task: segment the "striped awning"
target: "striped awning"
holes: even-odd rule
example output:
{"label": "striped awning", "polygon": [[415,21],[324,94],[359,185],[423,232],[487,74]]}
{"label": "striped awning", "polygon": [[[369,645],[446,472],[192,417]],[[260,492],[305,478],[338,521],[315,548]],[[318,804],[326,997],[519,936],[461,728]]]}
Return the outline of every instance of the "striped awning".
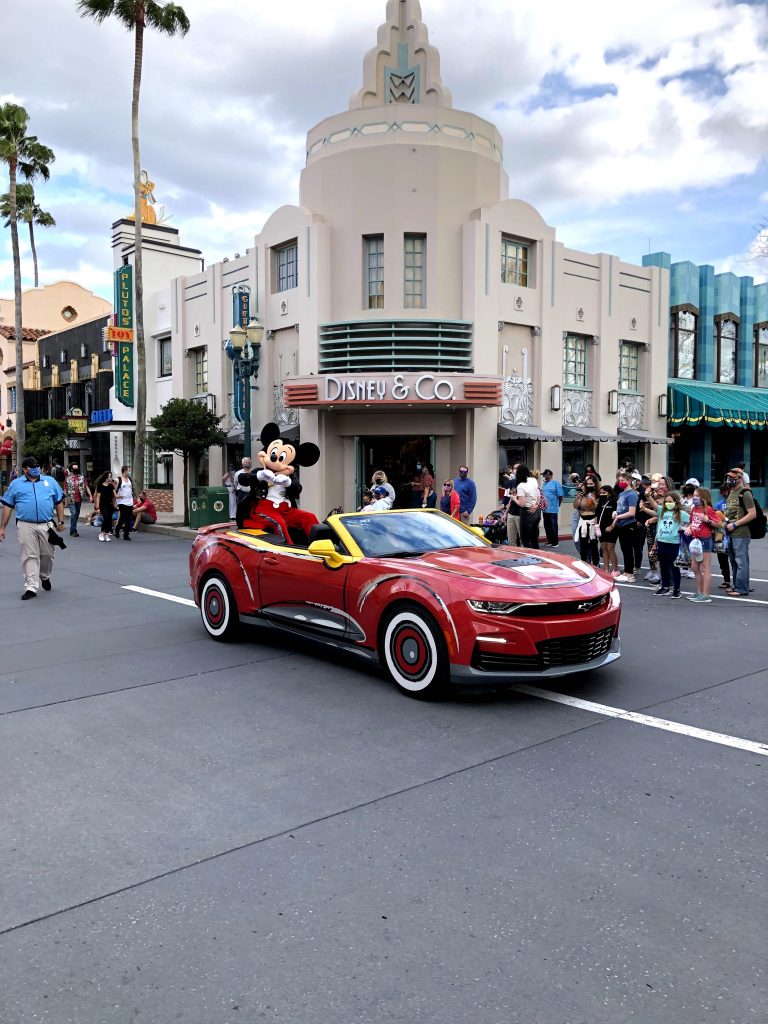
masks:
{"label": "striped awning", "polygon": [[768,389],[739,387],[734,385],[708,384],[699,382],[675,380],[668,385],[670,402],[669,421],[670,426],[705,424],[712,427],[727,426],[741,428],[763,429],[768,427]]}

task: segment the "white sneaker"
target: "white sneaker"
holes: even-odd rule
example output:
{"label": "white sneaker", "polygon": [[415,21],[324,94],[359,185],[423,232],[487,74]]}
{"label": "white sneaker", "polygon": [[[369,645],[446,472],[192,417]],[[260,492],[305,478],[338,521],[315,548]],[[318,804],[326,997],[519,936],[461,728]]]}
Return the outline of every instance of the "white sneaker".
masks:
{"label": "white sneaker", "polygon": [[654,574],[653,573],[651,569],[649,572],[645,574],[644,579],[649,582],[653,582],[652,578]]}
{"label": "white sneaker", "polygon": [[111,542],[112,540],[112,536],[110,535],[108,535],[104,538],[106,542]]}
{"label": "white sneaker", "polygon": [[660,575],[657,573],[650,573],[646,578],[650,583],[655,584],[660,582]]}
{"label": "white sneaker", "polygon": [[106,539],[106,537],[100,534],[98,538],[99,543],[100,542],[104,542]]}
{"label": "white sneaker", "polygon": [[687,578],[691,579],[695,579],[695,573],[691,570],[687,570],[684,574]]}
{"label": "white sneaker", "polygon": [[614,579],[618,583],[635,583],[634,575],[628,575],[623,573],[618,576]]}

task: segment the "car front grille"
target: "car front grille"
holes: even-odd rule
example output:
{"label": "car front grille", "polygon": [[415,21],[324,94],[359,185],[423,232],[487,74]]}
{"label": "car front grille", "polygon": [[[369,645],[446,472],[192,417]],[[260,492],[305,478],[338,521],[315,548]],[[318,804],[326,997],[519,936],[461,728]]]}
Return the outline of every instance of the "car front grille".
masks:
{"label": "car front grille", "polygon": [[584,664],[586,665],[609,652],[614,637],[614,627],[609,627],[594,633],[546,640],[537,644],[538,655],[510,655],[494,652],[487,652],[476,648],[472,666],[482,671],[495,672],[511,671],[518,672],[540,672],[546,669]]}
{"label": "car front grille", "polygon": [[563,602],[556,602],[550,603],[544,602],[519,605],[511,614],[513,618],[531,618],[581,615],[591,613],[605,608],[610,601],[610,592],[597,597]]}

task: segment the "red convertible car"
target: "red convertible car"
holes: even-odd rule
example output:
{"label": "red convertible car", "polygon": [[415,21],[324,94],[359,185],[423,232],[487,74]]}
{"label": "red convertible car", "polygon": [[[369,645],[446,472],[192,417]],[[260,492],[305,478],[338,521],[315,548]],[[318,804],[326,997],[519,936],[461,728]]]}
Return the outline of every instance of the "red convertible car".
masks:
{"label": "red convertible car", "polygon": [[190,583],[208,634],[218,641],[233,638],[241,622],[263,623],[299,638],[310,638],[383,666],[400,689],[413,697],[433,696],[446,683],[497,686],[521,680],[544,679],[604,666],[619,658],[620,598],[612,580],[595,568],[571,557],[491,544],[473,530],[433,509],[332,515],[311,530],[308,546],[289,545],[274,535],[221,524],[200,529],[190,554]]}

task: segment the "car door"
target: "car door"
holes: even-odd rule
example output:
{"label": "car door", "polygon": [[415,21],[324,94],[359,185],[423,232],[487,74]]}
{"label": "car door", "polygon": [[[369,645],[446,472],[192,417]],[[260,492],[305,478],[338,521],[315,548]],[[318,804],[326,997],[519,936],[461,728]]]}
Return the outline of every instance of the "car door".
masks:
{"label": "car door", "polygon": [[331,642],[346,640],[356,631],[348,619],[346,605],[346,589],[349,564],[345,562],[336,568],[330,568],[323,558],[310,554],[306,549],[286,545],[265,551],[259,564],[259,583],[262,615],[279,624]]}

